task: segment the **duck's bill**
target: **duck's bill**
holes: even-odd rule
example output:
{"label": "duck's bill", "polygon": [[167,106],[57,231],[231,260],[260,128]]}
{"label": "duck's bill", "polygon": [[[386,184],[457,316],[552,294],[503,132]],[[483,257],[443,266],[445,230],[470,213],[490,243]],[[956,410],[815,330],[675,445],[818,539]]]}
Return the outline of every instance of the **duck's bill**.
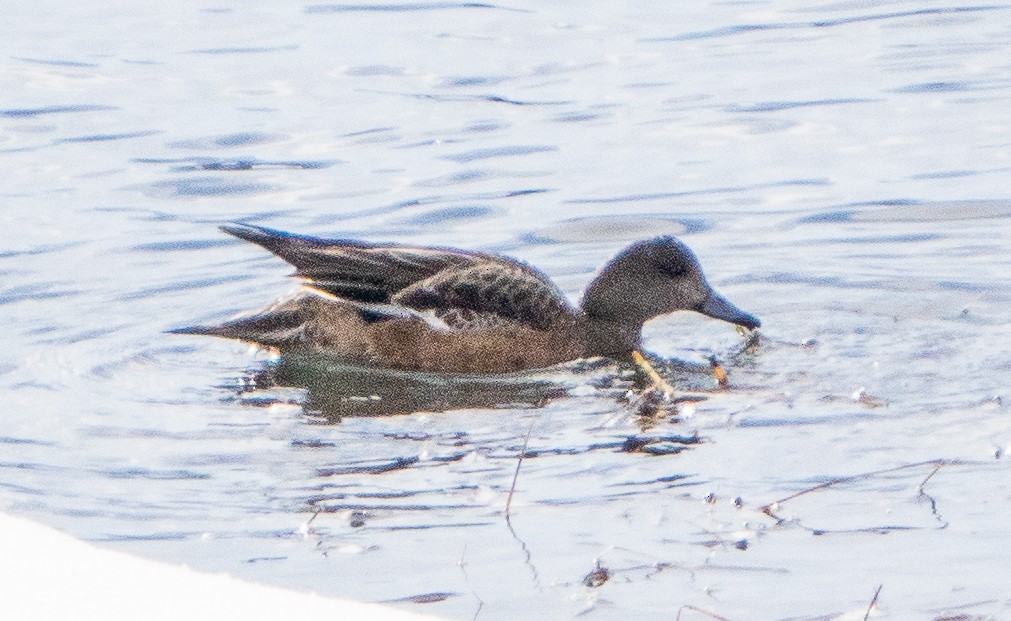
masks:
{"label": "duck's bill", "polygon": [[756,317],[738,308],[714,291],[698,311],[710,317],[735,324],[751,330],[758,328],[761,324],[760,320]]}

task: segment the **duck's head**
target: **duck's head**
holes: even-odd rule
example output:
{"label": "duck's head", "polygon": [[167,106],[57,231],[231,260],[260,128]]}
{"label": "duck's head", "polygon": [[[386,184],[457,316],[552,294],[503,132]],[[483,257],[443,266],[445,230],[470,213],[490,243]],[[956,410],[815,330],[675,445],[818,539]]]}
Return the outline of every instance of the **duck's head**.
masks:
{"label": "duck's head", "polygon": [[684,243],[672,236],[662,236],[635,243],[622,251],[604,267],[587,289],[581,306],[588,319],[596,323],[611,323],[634,331],[636,342],[643,323],[654,317],[680,310],[690,310],[753,330],[761,325],[758,318],[736,307],[713,289],[705,277],[695,255]]}

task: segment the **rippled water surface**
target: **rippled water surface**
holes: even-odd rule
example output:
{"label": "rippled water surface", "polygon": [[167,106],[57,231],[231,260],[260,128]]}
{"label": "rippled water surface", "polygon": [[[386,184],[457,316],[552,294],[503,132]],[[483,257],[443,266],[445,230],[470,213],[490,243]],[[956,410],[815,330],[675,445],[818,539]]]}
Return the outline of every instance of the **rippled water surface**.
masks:
{"label": "rippled water surface", "polygon": [[[0,314],[6,341],[0,356],[0,507],[118,550],[301,590],[401,605],[454,619],[663,618],[794,619],[862,618],[879,586],[876,614],[894,618],[1011,618],[1010,448],[1011,306],[1011,7],[997,3],[900,2],[535,3],[313,4],[184,0],[170,4],[37,2],[10,6],[0,27]],[[673,362],[665,371],[681,386],[710,394],[649,426],[623,400],[628,372],[604,361],[500,379],[371,374],[328,362],[287,370],[233,342],[165,334],[170,327],[221,320],[293,290],[281,261],[219,233],[215,224],[237,220],[313,234],[501,251],[542,267],[575,301],[597,267],[633,239],[674,232],[694,248],[716,288],[764,321],[759,340],[748,345],[728,326],[685,312],[647,325],[646,347]],[[717,391],[705,369],[714,355],[730,372],[730,389]],[[299,387],[261,388],[265,374]]]}

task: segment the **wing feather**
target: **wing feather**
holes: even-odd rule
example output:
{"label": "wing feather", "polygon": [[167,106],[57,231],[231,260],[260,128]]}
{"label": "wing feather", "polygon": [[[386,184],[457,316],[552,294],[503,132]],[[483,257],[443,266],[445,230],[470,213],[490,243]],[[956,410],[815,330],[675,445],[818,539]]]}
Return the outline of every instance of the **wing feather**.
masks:
{"label": "wing feather", "polygon": [[266,248],[295,267],[295,275],[311,282],[313,286],[336,296],[367,303],[388,303],[394,294],[447,268],[487,260],[487,255],[456,250],[367,243],[353,240],[335,240],[292,234],[272,229],[250,225],[227,225],[221,227],[223,231]]}
{"label": "wing feather", "polygon": [[571,317],[573,310],[560,291],[540,272],[522,264],[504,261],[465,266],[444,270],[401,291],[392,298],[391,302],[420,311],[433,310],[451,327],[464,329],[492,323],[494,317],[545,331],[557,323]]}
{"label": "wing feather", "polygon": [[559,289],[540,271],[526,264],[496,255],[450,249],[369,243],[351,240],[335,240],[292,234],[263,227],[242,224],[220,227],[226,232],[266,248],[295,267],[296,275],[307,280],[311,288],[351,301],[368,304],[395,304],[418,312],[434,314],[451,329],[470,330],[488,327],[500,323],[517,324],[544,331],[572,317],[573,309]]}

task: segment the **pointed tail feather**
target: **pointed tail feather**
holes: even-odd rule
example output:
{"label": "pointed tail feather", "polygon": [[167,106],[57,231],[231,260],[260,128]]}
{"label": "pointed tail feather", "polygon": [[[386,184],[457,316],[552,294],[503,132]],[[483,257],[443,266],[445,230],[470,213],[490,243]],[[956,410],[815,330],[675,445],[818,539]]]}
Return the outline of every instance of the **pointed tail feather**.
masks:
{"label": "pointed tail feather", "polygon": [[177,334],[200,335],[214,336],[251,342],[270,347],[282,347],[294,345],[303,339],[305,323],[305,319],[298,309],[292,310],[278,310],[232,320],[219,325],[205,326],[191,326],[171,329],[166,332]]}
{"label": "pointed tail feather", "polygon": [[[222,231],[249,242],[259,245],[297,267],[302,267],[312,251],[324,250],[330,247],[339,246],[359,248],[369,248],[371,244],[349,240],[337,240],[296,234],[260,226],[240,223],[234,223],[219,226]],[[314,262],[309,258],[308,263]]]}
{"label": "pointed tail feather", "polygon": [[259,226],[240,223],[225,224],[219,227],[222,231],[249,242],[257,244],[277,254],[284,244],[289,243],[293,237],[298,237],[282,231]]}

